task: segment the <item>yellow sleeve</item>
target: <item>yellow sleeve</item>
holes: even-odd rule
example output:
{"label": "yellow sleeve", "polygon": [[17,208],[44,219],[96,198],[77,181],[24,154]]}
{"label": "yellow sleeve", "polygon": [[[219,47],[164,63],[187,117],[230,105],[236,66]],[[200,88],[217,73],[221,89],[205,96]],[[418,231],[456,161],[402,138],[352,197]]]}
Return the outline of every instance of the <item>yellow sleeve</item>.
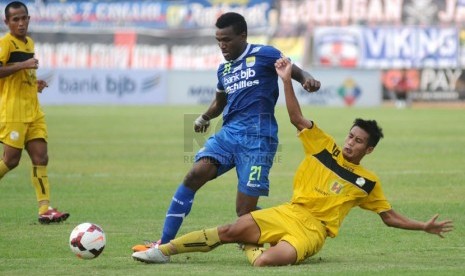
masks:
{"label": "yellow sleeve", "polygon": [[390,204],[385,197],[379,179],[377,179],[376,184],[372,191],[370,193],[363,201],[360,205],[361,208],[372,211],[378,213],[380,213],[392,209],[391,205]]}
{"label": "yellow sleeve", "polygon": [[0,39],[0,64],[1,66],[5,66],[10,56],[10,52],[8,42],[8,41],[9,40],[1,38],[3,39]]}
{"label": "yellow sleeve", "polygon": [[300,139],[303,145],[304,149],[306,155],[312,155],[321,152],[322,149],[327,149],[332,152],[333,147],[337,147],[334,138],[329,135],[323,131],[314,123],[312,129],[304,129],[297,135]]}

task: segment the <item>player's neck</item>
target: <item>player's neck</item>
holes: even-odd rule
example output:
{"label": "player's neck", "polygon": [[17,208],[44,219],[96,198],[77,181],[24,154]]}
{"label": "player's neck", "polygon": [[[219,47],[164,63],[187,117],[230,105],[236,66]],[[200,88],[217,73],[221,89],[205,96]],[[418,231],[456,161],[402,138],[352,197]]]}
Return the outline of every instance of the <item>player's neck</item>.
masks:
{"label": "player's neck", "polygon": [[25,36],[18,36],[10,32],[11,36],[12,36],[16,39],[24,43],[27,43],[27,37]]}

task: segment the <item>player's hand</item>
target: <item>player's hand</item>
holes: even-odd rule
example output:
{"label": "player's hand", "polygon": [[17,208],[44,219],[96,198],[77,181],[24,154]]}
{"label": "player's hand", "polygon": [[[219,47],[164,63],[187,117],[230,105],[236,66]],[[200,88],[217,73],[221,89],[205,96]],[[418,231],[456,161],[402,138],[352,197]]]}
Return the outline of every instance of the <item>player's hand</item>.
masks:
{"label": "player's hand", "polygon": [[311,93],[312,92],[318,91],[320,88],[320,81],[317,80],[312,78],[307,78],[303,84],[302,85],[303,88],[307,91]]}
{"label": "player's hand", "polygon": [[444,238],[443,234],[449,232],[453,230],[453,222],[450,220],[440,221],[436,221],[439,215],[434,215],[430,220],[426,222],[424,229],[424,231],[431,234],[435,234],[442,238]]}
{"label": "player's hand", "polygon": [[23,67],[26,69],[38,69],[39,65],[39,63],[38,59],[34,58],[30,58],[30,59],[24,61],[23,63]]}
{"label": "player's hand", "polygon": [[204,115],[200,115],[194,122],[194,128],[195,132],[199,132],[202,133],[206,132],[210,124],[210,118],[207,117],[209,116]]}
{"label": "player's hand", "polygon": [[46,81],[42,80],[37,80],[37,82],[38,92],[41,93],[45,87],[48,87],[48,83]]}
{"label": "player's hand", "polygon": [[291,80],[292,65],[290,61],[287,57],[282,57],[275,62],[275,68],[278,75],[280,77],[285,81],[286,80]]}

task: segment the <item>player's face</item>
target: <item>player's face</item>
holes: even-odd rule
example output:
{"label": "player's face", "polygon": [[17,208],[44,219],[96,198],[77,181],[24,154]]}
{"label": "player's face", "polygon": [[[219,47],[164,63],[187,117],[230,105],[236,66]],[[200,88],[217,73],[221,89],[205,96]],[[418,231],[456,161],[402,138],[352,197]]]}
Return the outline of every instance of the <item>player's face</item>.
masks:
{"label": "player's face", "polygon": [[345,140],[343,150],[343,154],[344,158],[350,162],[355,164],[359,164],[362,158],[373,150],[373,147],[369,147],[368,144],[369,134],[364,130],[358,126],[354,126],[349,132]]}
{"label": "player's face", "polygon": [[217,29],[216,34],[216,39],[224,57],[228,61],[233,60],[239,57],[245,49],[247,43],[246,40],[246,33],[238,34],[235,33],[232,26],[221,29]]}
{"label": "player's face", "polygon": [[17,38],[21,39],[26,37],[28,29],[29,21],[30,17],[27,13],[25,8],[24,7],[16,8],[11,8],[10,6],[9,11],[10,15],[8,19],[5,19],[5,23],[8,27],[10,31],[11,34]]}

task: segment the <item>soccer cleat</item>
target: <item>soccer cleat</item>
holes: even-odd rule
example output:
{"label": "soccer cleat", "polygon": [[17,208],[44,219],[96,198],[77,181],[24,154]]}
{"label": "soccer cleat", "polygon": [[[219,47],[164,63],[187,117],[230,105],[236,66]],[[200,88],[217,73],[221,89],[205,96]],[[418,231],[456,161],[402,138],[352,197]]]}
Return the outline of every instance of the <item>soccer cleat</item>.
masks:
{"label": "soccer cleat", "polygon": [[145,251],[151,248],[152,247],[157,246],[161,244],[161,240],[155,241],[157,242],[146,240],[145,239],[144,244],[139,244],[132,247],[132,251],[135,252],[140,252]]}
{"label": "soccer cleat", "polygon": [[158,247],[158,243],[157,245],[153,246],[146,250],[145,251],[135,252],[132,255],[133,259],[139,261],[147,263],[160,263],[158,264],[164,263],[168,263],[170,260],[170,256],[168,256],[164,255]]}
{"label": "soccer cleat", "polygon": [[70,215],[69,213],[64,213],[60,212],[56,209],[51,207],[49,207],[47,212],[46,212],[43,214],[39,215],[38,221],[40,222],[38,223],[44,224],[57,223],[65,221]]}

